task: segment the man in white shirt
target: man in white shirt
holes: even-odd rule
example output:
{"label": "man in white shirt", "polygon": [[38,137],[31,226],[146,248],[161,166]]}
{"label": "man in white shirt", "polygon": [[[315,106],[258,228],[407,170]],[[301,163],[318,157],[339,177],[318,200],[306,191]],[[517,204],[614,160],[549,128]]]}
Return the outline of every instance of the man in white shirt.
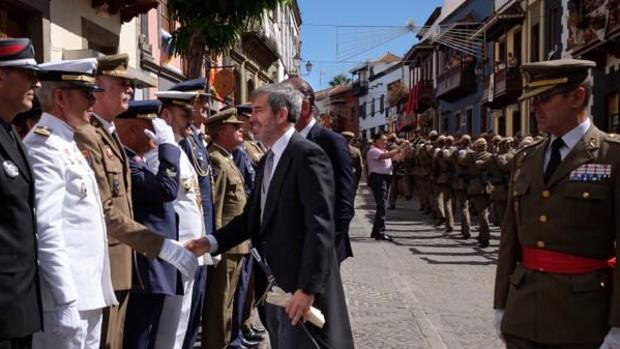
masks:
{"label": "man in white shirt", "polygon": [[35,178],[37,212],[39,261],[44,315],[44,332],[35,334],[33,338],[33,348],[71,349],[99,349],[103,308],[116,304],[110,272],[105,221],[96,180],[92,170],[73,139],[74,129],[89,122],[94,101],[92,93],[101,89],[93,83],[97,64],[95,59],[80,60],[43,64],[47,72],[41,76],[43,87],[37,91],[44,113],[35,127],[24,139],[30,158]]}

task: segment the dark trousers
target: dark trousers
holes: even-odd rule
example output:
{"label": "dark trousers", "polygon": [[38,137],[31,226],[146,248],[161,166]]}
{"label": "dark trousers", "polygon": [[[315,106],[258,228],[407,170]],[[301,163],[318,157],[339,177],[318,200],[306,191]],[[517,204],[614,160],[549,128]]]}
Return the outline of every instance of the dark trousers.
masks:
{"label": "dark trousers", "polygon": [[583,344],[551,345],[544,345],[540,344],[524,339],[517,337],[506,335],[504,335],[505,340],[507,349],[598,349],[602,343]]}
{"label": "dark trousers", "polygon": [[193,349],[197,339],[199,328],[201,325],[201,318],[207,286],[207,265],[199,267],[196,272],[195,279],[193,287],[192,300],[190,311],[190,315],[182,349]]}
{"label": "dark trousers", "polygon": [[166,295],[160,294],[132,293],[129,298],[125,320],[125,329],[123,339],[123,348],[130,349],[150,349],[154,347],[163,306]]}
{"label": "dark trousers", "polygon": [[368,182],[372,190],[376,205],[376,209],[372,231],[372,235],[376,235],[385,231],[386,209],[391,180],[391,175],[386,175],[374,173],[370,173]]}
{"label": "dark trousers", "polygon": [[20,338],[8,339],[4,339],[0,338],[0,349],[31,349],[32,345],[32,335],[31,335],[24,337]]}
{"label": "dark trousers", "polygon": [[[291,325],[291,320],[283,307],[271,305],[267,303],[264,307],[266,324],[270,339],[271,349],[287,349],[291,348],[300,349],[314,349],[316,348],[307,334],[302,327],[301,322],[294,326]],[[309,323],[307,328],[317,341],[321,341],[319,335]]]}
{"label": "dark trousers", "polygon": [[251,300],[247,297],[250,290],[250,282],[254,262],[251,255],[247,254],[244,258],[241,272],[235,295],[233,313],[230,347],[238,347],[241,345],[241,341],[243,334],[242,329],[245,321],[247,302]]}

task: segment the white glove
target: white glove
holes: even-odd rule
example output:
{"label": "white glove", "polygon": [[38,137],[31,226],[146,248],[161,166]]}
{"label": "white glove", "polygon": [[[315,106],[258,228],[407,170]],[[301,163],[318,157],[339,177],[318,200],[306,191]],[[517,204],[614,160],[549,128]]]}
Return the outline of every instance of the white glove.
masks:
{"label": "white glove", "polygon": [[503,341],[501,342],[505,342],[501,329],[501,325],[504,313],[504,309],[495,309],[494,321],[494,325],[496,332],[497,336]]}
{"label": "white glove", "polygon": [[188,278],[194,278],[196,270],[198,266],[198,261],[196,256],[177,241],[165,238],[158,256],[165,261],[171,264],[181,272],[185,276]]}
{"label": "white glove", "polygon": [[158,146],[162,144],[170,144],[177,145],[172,128],[162,119],[157,118],[152,120],[152,125],[155,132],[154,133],[146,128],[144,131],[145,135],[153,141]]}
{"label": "white glove", "polygon": [[600,349],[620,349],[620,328],[616,327],[612,327],[604,339],[604,341],[600,347]]}
{"label": "white glove", "polygon": [[79,330],[81,323],[80,315],[77,309],[76,302],[71,302],[71,303],[60,305],[46,317],[51,322],[50,327],[52,334],[64,338],[69,338],[74,336]]}

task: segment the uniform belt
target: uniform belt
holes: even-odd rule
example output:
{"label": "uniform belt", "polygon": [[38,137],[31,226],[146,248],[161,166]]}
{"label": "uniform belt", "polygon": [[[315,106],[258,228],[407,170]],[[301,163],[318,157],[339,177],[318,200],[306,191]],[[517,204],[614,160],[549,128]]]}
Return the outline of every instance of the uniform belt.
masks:
{"label": "uniform belt", "polygon": [[616,262],[615,258],[607,260],[597,259],[573,255],[560,252],[523,246],[522,249],[522,259],[521,263],[524,268],[543,272],[569,274],[579,274],[586,273],[610,267],[613,268]]}

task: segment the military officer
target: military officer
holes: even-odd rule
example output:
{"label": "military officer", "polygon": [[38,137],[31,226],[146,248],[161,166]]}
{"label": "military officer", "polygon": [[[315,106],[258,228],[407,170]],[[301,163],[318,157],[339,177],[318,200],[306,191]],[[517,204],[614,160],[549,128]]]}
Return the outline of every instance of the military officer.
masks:
{"label": "military officer", "polygon": [[34,59],[34,52],[30,40],[25,38],[16,39],[0,39],[0,200],[2,202],[2,218],[0,222],[0,282],[0,348],[13,349],[27,349],[31,348],[32,334],[42,329],[42,314],[37,261],[34,177],[23,144],[11,124],[15,116],[32,108],[36,89],[41,86],[36,73],[41,70]]}
{"label": "military officer", "polygon": [[[115,121],[117,131],[125,149],[131,170],[133,208],[135,220],[168,239],[178,240],[177,218],[172,203],[177,197],[179,186],[179,167],[180,151],[176,145],[172,131],[163,120],[156,118],[161,104],[156,99],[146,101],[130,101],[128,110],[117,117]],[[146,349],[152,347],[155,341],[157,328],[166,296],[181,294],[183,290],[177,285],[181,282],[175,267],[161,259],[149,260],[141,255],[137,255],[134,273],[134,285],[130,295],[127,310],[124,338],[124,348]],[[143,156],[155,146],[158,146],[159,166],[155,172],[148,168]],[[144,132],[153,130],[159,143],[155,145]]]}
{"label": "military officer", "polygon": [[[206,235],[200,187],[198,182],[199,178],[191,162],[185,153],[181,151],[179,166],[180,186],[178,195],[173,202],[173,206],[178,218],[179,243],[185,244],[190,240],[196,239]],[[183,295],[170,296],[165,299],[154,348],[167,349],[171,348],[178,349],[182,348],[190,319],[193,294],[196,272],[183,276]],[[160,117],[171,127],[177,144],[187,136],[187,131],[192,120],[192,114],[197,93],[193,92],[165,91],[159,91],[154,93],[162,103]],[[158,149],[155,149],[145,155],[147,165],[153,170],[159,167]],[[198,260],[198,266],[214,264],[209,254]],[[159,136],[151,133],[151,137],[155,142],[159,142]]]}
{"label": "military officer", "polygon": [[39,66],[47,71],[39,76],[44,85],[37,92],[44,113],[40,120],[24,139],[35,178],[39,259],[44,326],[44,332],[34,334],[33,348],[84,349],[98,349],[100,344],[102,310],[116,303],[111,277],[104,214],[95,175],[73,139],[74,129],[89,122],[94,101],[93,92],[101,90],[94,84],[97,65],[97,59],[86,59],[47,63]]}
{"label": "military officer", "polygon": [[443,150],[446,138],[445,135],[439,135],[436,141],[429,150],[429,154],[431,166],[431,178],[432,202],[435,212],[435,226],[438,227],[446,223],[446,210],[443,192],[438,182],[441,175],[441,169],[438,162],[439,155]]}
{"label": "military officer", "polygon": [[[243,143],[243,135],[241,129],[243,122],[238,120],[236,116],[237,112],[234,107],[213,115],[206,122],[213,143],[209,146],[209,153],[213,162],[214,170],[214,202],[216,210],[216,230],[226,225],[235,217],[242,213],[246,202],[246,195],[243,183],[244,179],[235,163],[231,153],[235,148]],[[202,348],[221,348],[226,347],[230,344],[233,309],[233,301],[243,262],[243,257],[248,254],[250,249],[249,241],[245,241],[240,244],[222,253],[222,260],[216,267],[210,268],[206,307],[204,314],[203,333],[207,339]]]}
{"label": "military officer", "polygon": [[590,69],[597,65],[591,61],[567,59],[525,64],[521,67],[525,80],[525,88],[520,100],[531,99],[539,129],[550,136],[520,150],[514,157],[508,204],[502,229],[495,286],[496,324],[509,348],[620,348],[620,274],[615,263],[609,263],[610,258],[619,256],[616,240],[620,233],[617,212],[620,181],[620,141],[617,135],[604,133],[592,124],[588,110],[591,87]]}
{"label": "military officer", "polygon": [[136,79],[127,69],[128,61],[128,54],[98,57],[97,85],[103,87],[105,91],[94,93],[95,100],[93,116],[89,125],[85,125],[75,130],[74,137],[81,151],[88,156],[90,164],[94,171],[98,184],[106,220],[112,279],[119,305],[104,311],[102,340],[105,348],[122,349],[124,321],[129,293],[132,286],[133,254],[132,249],[151,259],[159,257],[172,264],[184,274],[193,276],[197,263],[197,259],[175,240],[168,239],[138,223],[134,220],[131,196],[131,175],[127,157],[115,129],[114,121],[117,116],[128,109],[128,103],[133,92],[132,85]]}
{"label": "military officer", "polygon": [[454,179],[452,183],[455,198],[457,201],[457,209],[459,210],[461,218],[461,237],[465,239],[469,239],[471,232],[471,221],[469,207],[469,203],[470,203],[468,190],[469,182],[469,175],[467,167],[462,160],[466,158],[468,152],[473,151],[470,149],[471,143],[471,136],[466,134],[462,136],[459,142],[459,149],[452,153],[449,159],[454,169]]}
{"label": "military officer", "polygon": [[[192,120],[186,136],[178,143],[191,162],[197,175],[200,188],[200,196],[206,234],[212,234],[214,230],[214,209],[213,204],[211,162],[206,147],[204,128],[204,120],[207,116],[207,112],[210,107],[209,102],[210,95],[207,91],[205,79],[199,78],[181,82],[169,89],[173,91],[192,92],[198,94],[193,103]],[[192,301],[187,330],[183,345],[183,349],[192,349],[196,340],[201,322],[201,317],[207,285],[207,266],[201,266],[196,272],[192,294]]]}
{"label": "military officer", "polygon": [[[252,318],[252,310],[255,306],[253,271],[254,263],[252,256],[248,254],[243,257],[243,264],[238,283],[235,295],[231,333],[230,348],[251,347],[253,342],[257,344],[264,339],[263,334],[265,330],[254,325]],[[244,140],[243,144],[236,147],[232,154],[235,162],[241,173],[244,179],[244,186],[248,197],[253,190],[258,164],[265,152],[265,150],[259,142],[255,140],[249,121],[252,109],[250,104],[242,104],[236,106],[237,112],[237,120],[243,121],[242,130]]]}
{"label": "military officer", "polygon": [[462,162],[467,168],[470,179],[469,180],[468,192],[470,196],[470,200],[474,206],[478,214],[479,228],[479,234],[477,239],[481,248],[488,247],[490,238],[489,221],[489,195],[492,189],[488,180],[488,176],[485,169],[485,163],[491,159],[492,155],[487,149],[487,142],[485,138],[480,137],[472,145],[473,152],[469,152],[462,158]]}
{"label": "military officer", "polygon": [[363,171],[364,167],[361,153],[360,149],[359,149],[351,144],[355,137],[354,133],[350,131],[344,131],[340,133],[347,139],[350,152],[352,162],[353,166],[354,188],[354,197],[356,193]]}

